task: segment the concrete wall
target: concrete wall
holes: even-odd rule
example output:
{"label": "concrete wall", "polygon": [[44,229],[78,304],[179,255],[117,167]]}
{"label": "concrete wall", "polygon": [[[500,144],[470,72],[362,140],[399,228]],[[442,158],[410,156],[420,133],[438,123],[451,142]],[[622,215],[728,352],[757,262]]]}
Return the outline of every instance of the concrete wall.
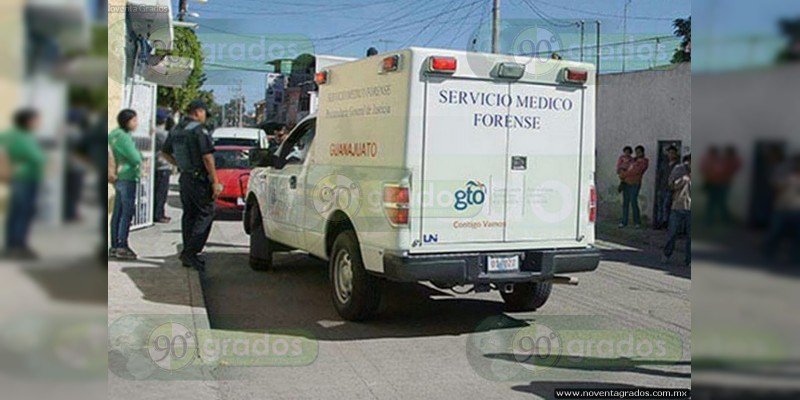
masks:
{"label": "concrete wall", "polygon": [[[694,105],[692,119],[696,134],[695,147],[698,161],[710,145],[723,146],[732,145],[737,148],[743,161],[742,168],[736,177],[730,198],[731,211],[741,220],[746,220],[750,201],[750,187],[753,177],[753,157],[755,145],[759,140],[776,140],[785,142],[784,150],[787,156],[800,153],[800,78],[800,65],[796,64],[768,69],[712,74],[697,74],[693,80],[693,95]],[[702,208],[703,196],[695,196],[694,209]]]}
{"label": "concrete wall", "polygon": [[0,41],[3,51],[3,59],[0,63],[0,104],[0,129],[7,129],[10,125],[12,113],[18,109],[21,103],[22,95],[22,84],[24,65],[24,59],[23,46],[24,36],[23,13],[25,0],[3,0],[0,4]]}
{"label": "concrete wall", "polygon": [[124,57],[126,36],[124,7],[127,3],[127,0],[108,0],[109,9],[108,18],[108,124],[109,128],[116,127],[116,115],[121,110],[123,102],[123,77],[125,65],[125,55]]}
{"label": "concrete wall", "polygon": [[669,70],[632,72],[623,74],[600,75],[598,86],[597,135],[597,173],[596,177],[599,199],[599,213],[603,219],[616,220],[621,214],[621,197],[617,192],[619,181],[615,168],[616,161],[624,146],[645,145],[651,165],[644,178],[640,201],[643,214],[649,221],[652,217],[657,161],[656,149],[659,141],[682,140],[685,154],[691,147],[692,111],[692,81],[690,64],[685,64]]}

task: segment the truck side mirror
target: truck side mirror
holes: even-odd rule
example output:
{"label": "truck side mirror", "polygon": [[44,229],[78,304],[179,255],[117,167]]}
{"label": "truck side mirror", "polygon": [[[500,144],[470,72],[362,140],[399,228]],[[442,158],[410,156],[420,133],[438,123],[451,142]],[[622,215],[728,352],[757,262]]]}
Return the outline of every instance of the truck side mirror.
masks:
{"label": "truck side mirror", "polygon": [[249,164],[250,168],[258,168],[269,167],[273,166],[273,155],[268,149],[260,148],[252,148],[249,153]]}

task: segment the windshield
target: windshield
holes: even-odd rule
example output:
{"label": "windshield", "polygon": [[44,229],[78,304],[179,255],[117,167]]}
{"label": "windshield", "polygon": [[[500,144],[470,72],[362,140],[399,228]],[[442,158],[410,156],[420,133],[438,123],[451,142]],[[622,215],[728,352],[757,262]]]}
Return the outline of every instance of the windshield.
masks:
{"label": "windshield", "polygon": [[217,169],[249,169],[249,150],[245,149],[239,150],[218,150],[214,153],[214,157]]}

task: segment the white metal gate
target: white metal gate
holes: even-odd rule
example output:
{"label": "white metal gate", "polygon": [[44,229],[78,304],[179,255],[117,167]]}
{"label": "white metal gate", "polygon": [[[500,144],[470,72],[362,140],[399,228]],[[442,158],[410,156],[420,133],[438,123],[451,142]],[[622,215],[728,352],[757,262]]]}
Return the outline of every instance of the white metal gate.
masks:
{"label": "white metal gate", "polygon": [[136,207],[132,229],[138,229],[153,225],[154,180],[155,176],[155,137],[150,133],[155,124],[157,85],[137,79],[129,79],[125,87],[125,107],[134,110],[138,114],[139,126],[137,130],[133,135],[136,146],[143,156],[142,173],[136,193]]}

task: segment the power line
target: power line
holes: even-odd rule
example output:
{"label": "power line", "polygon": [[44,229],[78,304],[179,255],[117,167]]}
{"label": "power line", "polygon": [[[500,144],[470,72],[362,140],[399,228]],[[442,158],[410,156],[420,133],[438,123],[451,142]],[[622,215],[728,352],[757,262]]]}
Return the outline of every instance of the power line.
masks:
{"label": "power line", "polygon": [[[588,15],[600,16],[619,19],[623,19],[624,16],[615,14],[596,12],[565,6],[548,2],[547,1],[537,0],[539,3],[547,5],[554,8],[570,11],[581,13]],[[628,16],[629,19],[639,20],[660,21],[673,21],[678,18],[660,17],[634,16]]]}
{"label": "power line", "polygon": [[557,19],[545,13],[537,7],[535,5],[531,0],[520,0],[525,4],[538,16],[544,21],[550,25],[556,27],[569,27],[576,26],[579,24],[576,22],[563,22],[559,23],[554,21]]}

